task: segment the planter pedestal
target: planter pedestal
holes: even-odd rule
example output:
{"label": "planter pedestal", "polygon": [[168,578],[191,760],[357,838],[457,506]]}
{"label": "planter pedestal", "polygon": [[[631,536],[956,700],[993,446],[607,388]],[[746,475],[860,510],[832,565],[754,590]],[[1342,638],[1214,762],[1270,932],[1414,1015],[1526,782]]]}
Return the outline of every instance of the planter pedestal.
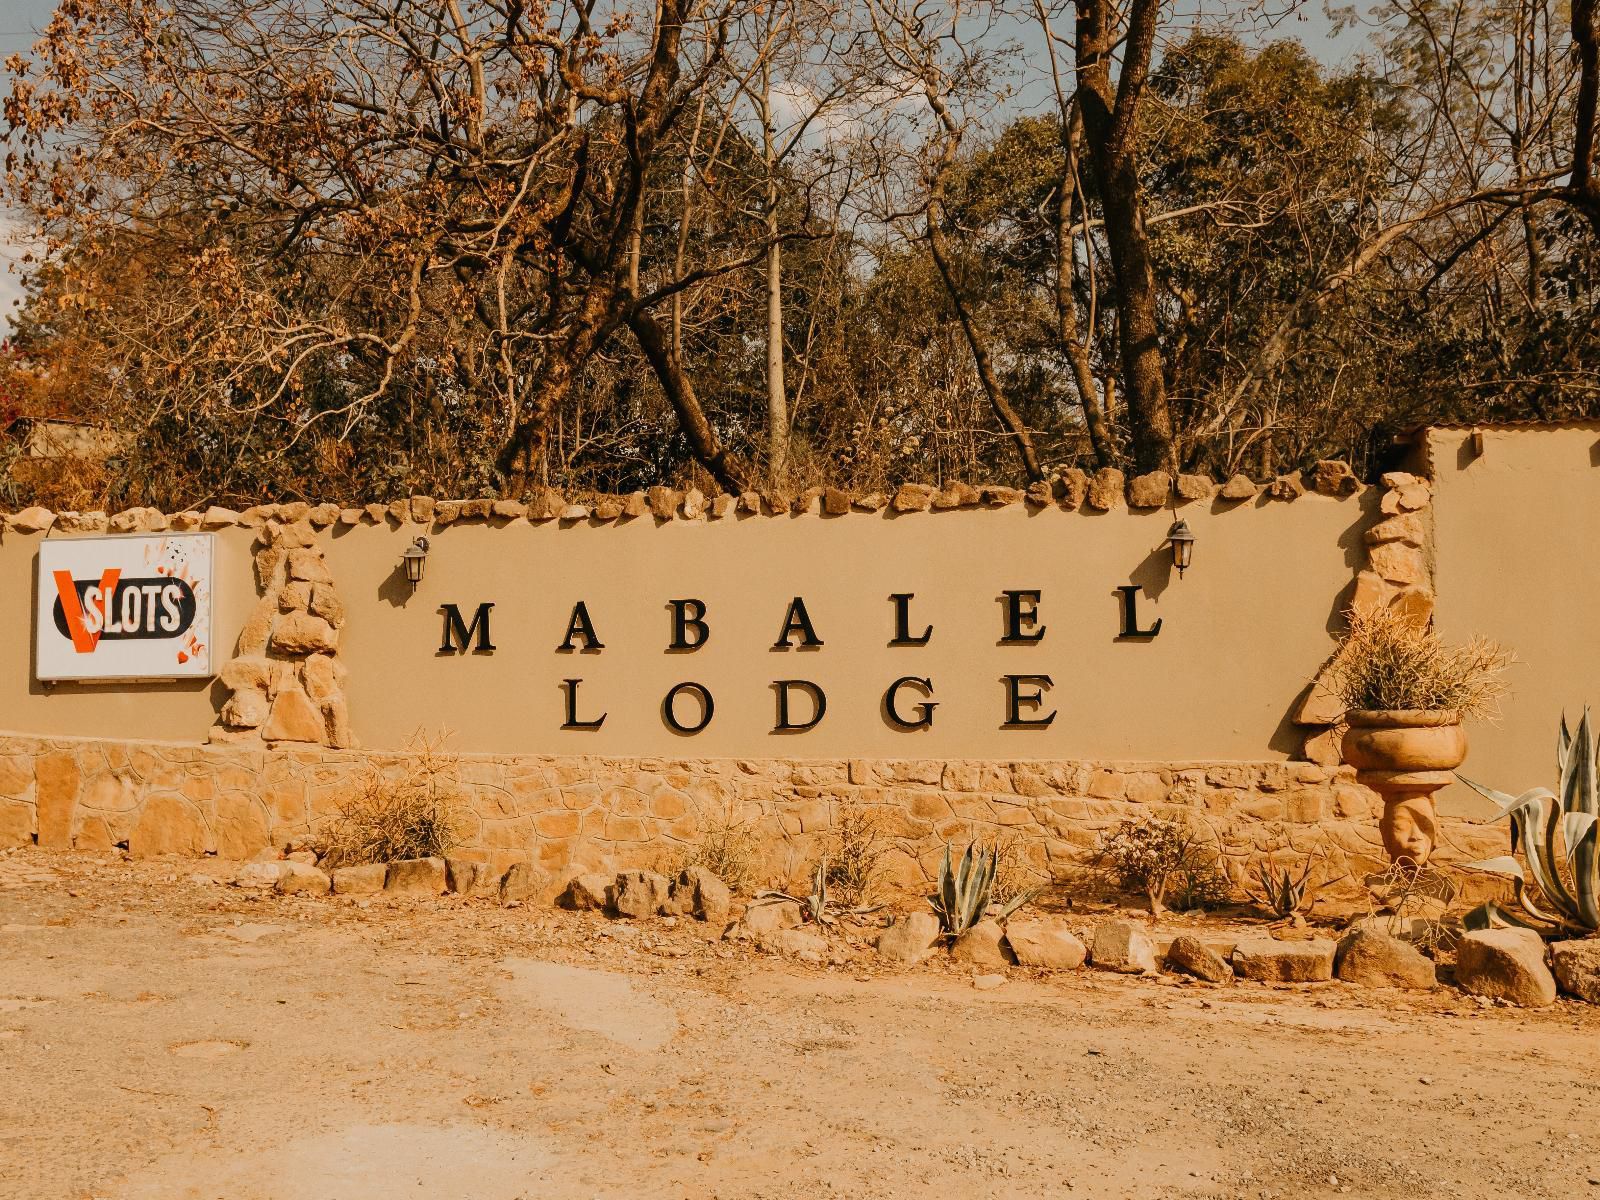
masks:
{"label": "planter pedestal", "polygon": [[1381,795],[1385,806],[1379,824],[1386,851],[1393,863],[1416,867],[1426,866],[1436,843],[1438,825],[1433,794],[1454,780],[1453,771],[1465,757],[1466,741],[1456,713],[1447,711],[1414,710],[1406,711],[1351,711],[1345,715],[1349,724],[1342,746],[1345,761],[1357,768],[1357,781]]}
{"label": "planter pedestal", "polygon": [[1393,863],[1419,867],[1427,864],[1437,841],[1437,816],[1433,794],[1451,782],[1453,777],[1449,771],[1357,771],[1357,781],[1379,794],[1383,801],[1383,811],[1378,823],[1385,849]]}

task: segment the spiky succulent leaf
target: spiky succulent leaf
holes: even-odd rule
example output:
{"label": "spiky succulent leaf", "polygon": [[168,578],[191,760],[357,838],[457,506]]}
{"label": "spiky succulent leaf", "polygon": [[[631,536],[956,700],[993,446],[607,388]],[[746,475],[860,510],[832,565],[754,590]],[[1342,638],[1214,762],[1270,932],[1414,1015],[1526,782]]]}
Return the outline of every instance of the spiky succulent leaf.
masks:
{"label": "spiky succulent leaf", "polygon": [[1474,861],[1461,864],[1461,868],[1467,870],[1475,870],[1504,875],[1514,878],[1520,881],[1525,879],[1523,868],[1516,858],[1508,855],[1485,860]]}

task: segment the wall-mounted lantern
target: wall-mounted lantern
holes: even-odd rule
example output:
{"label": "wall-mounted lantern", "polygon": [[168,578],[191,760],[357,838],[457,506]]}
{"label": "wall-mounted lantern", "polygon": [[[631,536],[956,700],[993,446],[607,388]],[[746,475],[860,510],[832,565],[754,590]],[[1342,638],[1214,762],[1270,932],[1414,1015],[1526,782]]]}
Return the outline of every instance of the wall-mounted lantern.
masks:
{"label": "wall-mounted lantern", "polygon": [[1191,565],[1194,545],[1196,538],[1184,520],[1180,518],[1173,522],[1167,533],[1167,544],[1170,548],[1173,564],[1177,569],[1181,578],[1185,570]]}
{"label": "wall-mounted lantern", "polygon": [[426,559],[431,545],[426,537],[416,537],[413,542],[401,555],[401,564],[413,594],[423,579]]}

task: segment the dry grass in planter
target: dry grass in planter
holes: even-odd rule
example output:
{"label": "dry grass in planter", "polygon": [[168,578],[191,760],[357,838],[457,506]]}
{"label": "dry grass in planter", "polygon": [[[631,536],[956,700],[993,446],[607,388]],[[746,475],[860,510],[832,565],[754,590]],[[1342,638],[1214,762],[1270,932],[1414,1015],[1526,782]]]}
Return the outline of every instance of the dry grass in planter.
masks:
{"label": "dry grass in planter", "polygon": [[1382,711],[1411,710],[1454,711],[1463,719],[1494,716],[1507,688],[1502,675],[1514,660],[1510,652],[1486,638],[1474,637],[1462,645],[1449,645],[1430,627],[1403,613],[1386,608],[1364,612],[1352,610],[1347,614],[1348,630],[1337,654],[1332,675],[1333,688],[1348,711]]}

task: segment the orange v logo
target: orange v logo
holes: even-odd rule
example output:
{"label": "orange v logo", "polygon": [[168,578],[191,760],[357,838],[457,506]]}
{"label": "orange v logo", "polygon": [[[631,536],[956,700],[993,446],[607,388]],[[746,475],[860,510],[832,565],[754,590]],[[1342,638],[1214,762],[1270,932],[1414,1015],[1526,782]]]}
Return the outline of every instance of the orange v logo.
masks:
{"label": "orange v logo", "polygon": [[112,595],[120,577],[120,569],[113,568],[103,572],[100,582],[99,628],[90,632],[75,584],[68,570],[56,570],[53,575],[75,651],[81,655],[94,652],[105,626]]}

